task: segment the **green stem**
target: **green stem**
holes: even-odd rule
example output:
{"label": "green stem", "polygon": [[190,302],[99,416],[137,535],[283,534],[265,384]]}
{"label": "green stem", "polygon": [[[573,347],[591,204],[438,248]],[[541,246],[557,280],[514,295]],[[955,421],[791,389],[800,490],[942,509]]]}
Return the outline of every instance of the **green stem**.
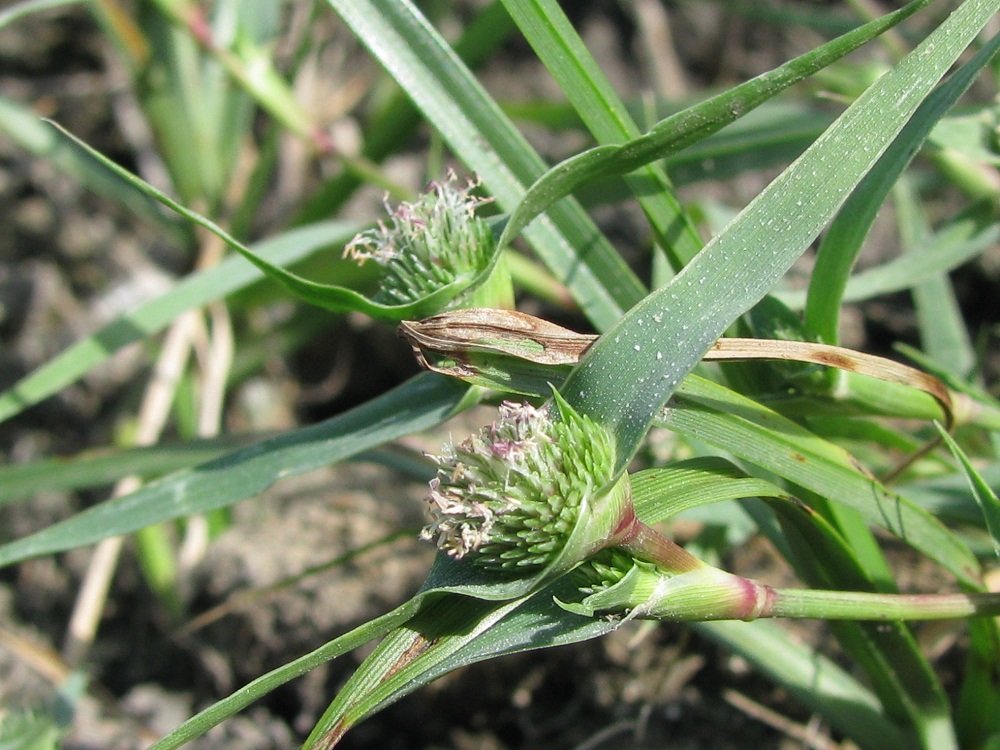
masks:
{"label": "green stem", "polygon": [[995,616],[1000,614],[1000,594],[996,593],[900,595],[805,589],[776,589],[770,606],[759,616],[768,617],[868,620],[923,620],[961,618],[976,616]]}
{"label": "green stem", "polygon": [[623,549],[639,559],[652,563],[673,574],[681,574],[705,567],[705,563],[675,543],[661,535],[639,519],[630,508],[613,539],[613,546]]}

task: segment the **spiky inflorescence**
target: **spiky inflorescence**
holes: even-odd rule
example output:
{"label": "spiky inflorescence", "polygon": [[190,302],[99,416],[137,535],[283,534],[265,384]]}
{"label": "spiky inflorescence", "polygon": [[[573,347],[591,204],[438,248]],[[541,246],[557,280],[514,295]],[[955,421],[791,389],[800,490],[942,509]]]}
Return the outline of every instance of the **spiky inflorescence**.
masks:
{"label": "spiky inflorescence", "polygon": [[470,192],[480,183],[469,181],[463,189],[454,187],[455,175],[451,173],[446,181],[431,183],[430,190],[411,203],[403,202],[394,211],[385,206],[390,215],[388,222],[379,222],[377,227],[358,234],[345,248],[344,256],[353,258],[362,264],[371,258],[384,268],[375,301],[395,305],[414,302],[451,283],[464,274],[473,275],[489,266],[495,242],[490,225],[475,214],[477,208],[491,200],[474,196]]}
{"label": "spiky inflorescence", "polygon": [[439,465],[437,476],[431,481],[428,499],[433,520],[422,532],[423,539],[436,538],[439,547],[458,560],[470,554],[472,559],[486,567],[528,575],[548,565],[564,547],[582,514],[611,479],[613,453],[609,437],[597,424],[565,407],[558,420],[552,418],[549,408],[538,409],[530,405],[505,402],[500,408],[498,421],[435,458]]}

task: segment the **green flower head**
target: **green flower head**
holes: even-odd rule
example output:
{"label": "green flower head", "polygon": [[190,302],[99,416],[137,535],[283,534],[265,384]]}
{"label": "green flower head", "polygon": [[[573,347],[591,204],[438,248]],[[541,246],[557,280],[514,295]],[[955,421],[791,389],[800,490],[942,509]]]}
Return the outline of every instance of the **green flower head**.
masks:
{"label": "green flower head", "polygon": [[447,446],[441,456],[434,457],[439,466],[437,476],[431,481],[428,501],[433,521],[421,532],[424,539],[436,539],[438,546],[455,559],[468,557],[484,567],[532,576],[569,552],[573,564],[602,547],[617,529],[629,500],[627,478],[611,486],[614,455],[611,440],[602,428],[587,417],[578,414],[557,396],[555,404],[540,408],[507,402],[500,407],[498,420],[456,446]]}
{"label": "green flower head", "polygon": [[403,202],[393,210],[386,204],[389,219],[378,223],[377,227],[358,234],[345,248],[343,257],[350,257],[362,264],[371,259],[383,267],[379,290],[374,299],[382,304],[401,305],[415,302],[442,288],[465,277],[470,280],[490,264],[495,243],[492,230],[486,221],[476,216],[476,208],[492,200],[470,194],[480,183],[470,180],[464,188],[455,187],[456,176],[450,172],[447,181],[431,183],[430,189],[413,202]]}

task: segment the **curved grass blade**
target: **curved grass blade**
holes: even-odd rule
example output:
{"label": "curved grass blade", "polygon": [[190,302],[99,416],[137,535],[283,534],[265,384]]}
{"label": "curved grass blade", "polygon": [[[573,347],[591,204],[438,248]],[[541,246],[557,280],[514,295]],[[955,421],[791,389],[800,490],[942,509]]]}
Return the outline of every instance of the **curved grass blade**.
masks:
{"label": "curved grass blade", "polygon": [[110,500],[31,535],[0,546],[0,567],[27,558],[87,545],[108,537],[124,535],[158,522],[176,519],[230,505],[260,493],[282,478],[301,474],[344,459],[377,445],[438,424],[451,415],[461,402],[466,389],[435,374],[422,374],[378,397],[343,414],[321,423],[289,432],[156,481],[128,495]]}
{"label": "curved grass blade", "polygon": [[680,274],[633,308],[628,315],[591,347],[562,388],[566,400],[578,411],[599,422],[616,437],[618,469],[623,472],[645,436],[649,425],[683,378],[733,321],[760,300],[813,240],[881,155],[923,100],[985,24],[1000,8],[1000,0],[967,0],[911,53],[864,92],[802,156],[775,180],[711,242]]}
{"label": "curved grass blade", "polygon": [[0,507],[44,490],[74,490],[112,485],[124,475],[149,476],[160,475],[204,462],[256,440],[253,436],[232,435],[209,439],[195,440],[179,444],[106,451],[86,452],[70,458],[45,459],[25,464],[0,465]]}
{"label": "curved grass blade", "polygon": [[687,510],[707,504],[752,497],[768,497],[790,499],[789,494],[769,481],[749,476],[730,461],[719,457],[709,456],[681,461],[662,467],[635,472],[630,478],[634,508],[637,516],[647,524],[658,523]]}
{"label": "curved grass blade", "polygon": [[22,0],[0,12],[0,30],[24,17],[43,11],[82,3],[82,0]]}
{"label": "curved grass blade", "polygon": [[[956,748],[957,744],[950,718],[950,708],[942,686],[933,669],[921,653],[909,628],[902,622],[842,622],[828,623],[846,652],[863,667],[889,716],[919,737],[918,745],[928,750]],[[880,587],[860,555],[827,520],[806,506],[780,502],[768,502],[781,522],[783,542],[789,545],[796,571],[812,588],[875,591]]]}
{"label": "curved grass blade", "polygon": [[[966,63],[928,96],[867,176],[861,182],[844,204],[820,245],[808,295],[804,319],[806,327],[822,341],[835,344],[839,339],[839,313],[850,272],[878,211],[895,183],[927,139],[933,129],[966,91],[978,75],[1000,49],[1000,34],[997,34]],[[905,260],[908,266],[914,260],[908,255]]]}
{"label": "curved grass blade", "polygon": [[455,280],[411,303],[391,305],[379,303],[352,289],[336,285],[313,282],[268,261],[241,243],[212,221],[185,207],[157,189],[129,172],[56,125],[63,134],[110,170],[147,195],[220,238],[230,247],[238,252],[270,278],[286,287],[290,292],[304,301],[333,312],[347,312],[358,311],[375,318],[397,320],[431,314],[440,310],[455,297],[480,285],[490,276],[501,254],[495,248],[488,266],[471,273],[457,275]]}
{"label": "curved grass blade", "polygon": [[34,156],[48,161],[81,185],[121,205],[131,214],[146,220],[179,244],[183,243],[183,234],[178,220],[130,184],[112,174],[63,139],[41,118],[33,110],[0,95],[0,130],[18,146]]}
{"label": "curved grass blade", "polygon": [[[922,350],[934,361],[946,364],[953,371],[966,378],[974,371],[977,357],[951,281],[945,274],[939,274],[914,286],[911,291]],[[905,174],[897,183],[893,191],[896,217],[903,257],[912,254],[913,247],[930,233],[925,207],[917,197],[913,181]]]}
{"label": "curved grass blade", "polygon": [[[504,4],[539,58],[552,75],[599,144],[615,144],[636,138],[640,132],[624,105],[555,0],[504,0]],[[675,270],[680,268],[696,254],[703,244],[689,216],[677,197],[669,178],[660,164],[642,164],[637,173],[628,175],[625,181],[645,214],[657,243],[667,254]],[[505,246],[517,233],[507,234],[501,246]],[[514,215],[522,211],[523,199]]]}
{"label": "curved grass blade", "polygon": [[945,430],[938,426],[938,430],[953,455],[960,465],[967,479],[970,490],[978,505],[987,529],[992,537],[996,555],[1000,558],[1000,500],[994,491],[973,465],[965,453],[951,435]]}
{"label": "curved grass blade", "polygon": [[[513,239],[521,229],[556,201],[572,193],[576,187],[600,177],[627,174],[674,153],[711,135],[795,83],[827,66],[923,8],[933,0],[917,0],[899,10],[869,23],[800,57],[706,101],[668,117],[642,136],[636,137],[637,129],[633,123],[595,132],[601,142],[628,140],[617,145],[600,145],[568,159],[555,167],[533,184],[506,227],[500,241],[501,247]],[[583,76],[572,74],[584,64],[579,61],[581,44],[563,16],[554,12],[548,3],[537,0],[532,5],[546,4],[547,10],[528,11],[529,3],[510,1],[506,3],[524,31],[542,57],[546,48],[552,51],[545,62],[558,79],[560,69],[571,68],[563,76],[563,88],[571,98],[586,87],[571,84],[580,82]],[[600,98],[608,110],[621,110],[617,118],[628,117],[619,101],[617,108],[608,103],[608,93],[601,92]],[[582,116],[601,110],[593,103],[588,107],[576,105]],[[685,215],[679,207],[673,221],[680,221]],[[670,233],[676,236],[682,234],[674,228]],[[588,70],[588,78],[594,75],[594,70]]]}
{"label": "curved grass blade", "polygon": [[[545,164],[443,40],[408,0],[328,0],[333,8],[409,96],[465,165],[477,173],[500,207],[510,211],[519,203],[528,185],[546,170]],[[550,209],[545,220],[537,222],[524,233],[537,255],[569,289],[585,314],[600,331],[606,329],[646,293],[638,279],[575,201],[567,201]]]}
{"label": "curved grass blade", "polygon": [[[1000,730],[1000,677],[995,666],[1000,660],[1000,631],[996,619],[982,620],[977,618],[969,623],[969,647],[964,678],[956,712],[956,724],[964,746],[979,746],[985,744],[990,736],[995,737]],[[938,426],[943,439],[962,468],[992,541],[994,554],[1000,557],[1000,501],[992,488],[972,464],[952,436]]]}
{"label": "curved grass blade", "polygon": [[[110,323],[94,334],[75,344],[24,378],[0,395],[0,422],[54,394],[108,359],[121,348],[162,330],[182,312],[193,309],[238,291],[263,278],[263,273],[240,256],[224,259],[218,266],[187,277],[168,292]],[[254,246],[256,254],[271,264],[287,264],[300,260],[325,247],[346,243],[359,229],[359,225],[342,222],[324,222],[289,231]]]}
{"label": "curved grass blade", "polygon": [[416,610],[419,602],[414,599],[387,613],[325,644],[316,650],[259,677],[232,694],[192,717],[148,748],[148,750],[173,750],[203,735],[211,729],[237,713],[276,688],[339,656],[387,634],[410,618]]}
{"label": "curved grass blade", "polygon": [[907,498],[889,490],[857,466],[847,452],[765,407],[722,386],[695,376],[689,376],[678,391],[679,407],[665,410],[661,424],[689,437],[706,442],[822,496],[857,510],[869,523],[886,529],[948,570],[965,585],[977,590],[982,588],[979,563],[966,547],[935,518]]}
{"label": "curved grass blade", "polygon": [[760,621],[749,622],[723,621],[691,624],[695,631],[748,660],[758,672],[787,690],[795,698],[829,723],[832,727],[864,748],[876,748],[882,750],[907,748],[907,744],[900,729],[886,717],[878,700],[868,688],[822,654],[796,642],[788,633],[774,622]]}

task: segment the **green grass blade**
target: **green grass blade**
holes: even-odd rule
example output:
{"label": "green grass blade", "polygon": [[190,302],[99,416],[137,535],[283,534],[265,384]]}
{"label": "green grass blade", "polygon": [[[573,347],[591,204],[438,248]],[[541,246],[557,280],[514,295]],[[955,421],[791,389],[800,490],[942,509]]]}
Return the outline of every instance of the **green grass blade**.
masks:
{"label": "green grass blade", "polygon": [[[562,14],[551,0],[509,0],[508,4],[520,26],[602,145],[565,160],[535,183],[511,219],[501,239],[501,245],[515,237],[520,230],[555,201],[572,193],[576,187],[599,177],[627,174],[646,167],[635,186],[638,197],[662,237],[672,237],[677,256],[688,262],[701,244],[696,238],[690,239],[691,225],[674,197],[669,182],[660,185],[660,193],[670,196],[670,207],[643,203],[662,172],[646,165],[672,154],[716,132],[795,83],[834,62],[924,7],[932,0],[919,0],[734,88],[659,122],[642,137],[598,69]],[[655,217],[666,216],[667,222],[660,227]]]}
{"label": "green grass blade", "polygon": [[[914,286],[911,292],[915,310],[922,349],[930,359],[964,377],[970,375],[976,365],[976,354],[960,309],[956,294],[947,275],[939,274]],[[904,176],[897,184],[894,191],[898,227],[904,258],[912,254],[914,246],[930,233],[924,207],[917,195],[912,182]]]}
{"label": "green grass blade", "polygon": [[0,465],[0,507],[42,491],[74,490],[106,486],[111,486],[123,476],[135,475],[145,477],[160,475],[205,462],[256,440],[251,436],[232,435],[171,445],[91,452],[87,452],[66,458],[46,459],[25,464]]}
{"label": "green grass blade", "polygon": [[992,488],[974,466],[968,457],[955,440],[948,432],[938,425],[938,430],[965,474],[971,492],[979,507],[986,526],[994,542],[996,555],[1000,558],[1000,500]]}
{"label": "green grass blade", "polygon": [[710,456],[680,461],[667,466],[637,472],[630,477],[633,501],[636,514],[647,524],[658,523],[686,510],[711,503],[754,497],[790,498],[789,494],[767,480],[748,476],[734,464],[722,458]]}
{"label": "green grass blade", "polygon": [[[996,736],[1000,729],[1000,678],[995,665],[1000,662],[1000,631],[996,619],[982,620],[977,619],[969,623],[969,649],[963,681],[956,711],[956,722],[963,746],[974,747],[983,745],[989,737]],[[953,437],[939,425],[935,425],[961,467],[993,543],[993,553],[1000,557],[1000,502],[995,491],[972,463]]]}
{"label": "green grass blade", "polygon": [[[942,686],[929,663],[921,653],[908,627],[903,623],[869,622],[865,623],[838,622],[829,624],[845,652],[863,666],[888,715],[920,738],[920,746],[928,750],[955,748],[956,742],[950,720],[950,709]],[[821,517],[803,507],[788,503],[770,502],[770,506],[782,523],[782,542],[789,544],[796,570],[809,586],[816,588],[873,591],[878,587],[871,570],[843,536]]]}
{"label": "green grass blade", "polygon": [[[182,312],[199,307],[238,291],[264,278],[263,273],[242,258],[234,256],[226,259],[214,268],[189,276],[168,292],[110,323],[94,334],[75,344],[24,378],[0,395],[0,422],[56,393],[111,357],[119,349],[164,329]],[[271,264],[289,264],[306,257],[325,247],[345,244],[359,229],[359,225],[340,222],[325,222],[296,229],[255,245],[254,252]]]}
{"label": "green grass blade", "polygon": [[[253,122],[253,102],[247,94],[234,85],[218,59],[206,53],[186,30],[181,29],[153,2],[144,6],[136,19],[150,52],[139,70],[134,70],[136,90],[145,115],[155,135],[158,152],[168,170],[174,188],[182,201],[206,206],[210,213],[222,199],[240,147]],[[204,18],[209,34],[214,33],[212,19]]]}
{"label": "green grass blade", "polygon": [[82,3],[83,0],[22,0],[0,12],[0,30],[22,18],[37,13],[51,9],[59,8]]}
{"label": "green grass blade", "polygon": [[907,747],[901,730],[886,717],[878,700],[868,688],[828,658],[804,645],[800,644],[776,623],[764,621],[747,622],[728,621],[691,624],[695,631],[748,660],[758,672],[787,690],[795,698],[829,723],[832,727],[864,748],[883,750],[902,750]]}
{"label": "green grass blade", "polygon": [[[407,0],[329,0],[330,4],[407,94],[467,167],[477,173],[500,207],[511,211],[523,197],[526,187],[545,171],[544,163],[439,35]],[[645,294],[642,285],[580,207],[571,200],[552,208],[545,221],[538,222],[524,233],[536,253],[559,279],[566,283],[581,308],[599,330],[605,330]]]}
{"label": "green grass blade", "polygon": [[232,694],[192,717],[148,748],[148,750],[173,750],[199,737],[273,690],[288,682],[337,657],[384,635],[407,620],[415,611],[418,600],[410,600],[394,610],[362,625],[313,651],[259,677]]}
{"label": "green grass blade", "polygon": [[433,374],[423,374],[374,399],[343,414],[318,424],[285,433],[188,470],[167,476],[128,495],[112,499],[31,535],[0,546],[0,567],[27,558],[90,544],[105,538],[130,533],[151,524],[176,519],[230,505],[264,491],[281,478],[298,475],[347,458],[374,446],[438,424],[448,417],[460,402],[465,389],[449,380]]}
{"label": "green grass blade", "polygon": [[[722,386],[694,376],[688,376],[678,393],[682,406],[665,411],[663,425],[687,436],[713,445],[811,491],[859,511],[869,523],[886,529],[948,570],[967,586],[981,588],[978,560],[939,521],[908,499],[887,489],[876,480],[858,470],[850,456],[840,448],[817,437],[801,426]],[[694,404],[696,409],[683,405]]]}
{"label": "green grass blade", "polygon": [[995,666],[1000,662],[1000,635],[995,619],[975,618],[968,623],[968,638],[969,646],[960,694],[957,701],[955,724],[963,747],[989,747],[1000,733],[1000,677]]}
{"label": "green grass blade", "polygon": [[182,232],[177,220],[148,197],[128,183],[108,171],[60,137],[52,127],[32,110],[0,95],[0,131],[28,153],[48,161],[79,184],[96,193],[121,205],[131,214],[148,221],[176,241],[182,241]]}
{"label": "green grass blade", "polygon": [[[947,222],[907,254],[850,276],[843,293],[839,298],[841,302],[855,302],[907,289],[954,269],[981,254],[1000,241],[1000,225],[996,222],[996,203],[991,200],[976,203]],[[774,295],[793,308],[802,308],[806,303],[806,293],[780,291]]]}
{"label": "green grass blade", "polygon": [[760,300],[815,238],[941,78],[1000,6],[1000,0],[967,0],[914,51],[879,79],[791,166],[741,212],[682,272],[631,310],[628,315],[592,346],[564,385],[565,399],[577,410],[602,423],[616,438],[619,471],[624,471],[644,437],[649,425],[682,379],[698,362],[706,350],[739,316]]}
{"label": "green grass blade", "polygon": [[879,209],[892,188],[937,124],[967,90],[978,75],[1000,49],[1000,35],[997,35],[946,81],[927,97],[873,169],[857,187],[845,203],[821,243],[805,310],[805,326],[823,342],[835,344],[839,341],[839,311],[850,271]]}
{"label": "green grass blade", "polygon": [[[640,132],[623,104],[555,0],[504,0],[504,4],[544,65],[554,77],[599,144],[616,144],[636,138]],[[676,271],[696,254],[703,244],[662,166],[645,164],[637,167],[640,171],[626,177],[626,181],[644,212],[659,245],[668,255]],[[534,205],[537,201],[525,199],[514,214],[516,228],[505,234],[502,247],[527,225],[516,220],[524,205]],[[557,198],[532,213],[532,219],[554,202]],[[557,197],[569,195],[569,189]]]}

